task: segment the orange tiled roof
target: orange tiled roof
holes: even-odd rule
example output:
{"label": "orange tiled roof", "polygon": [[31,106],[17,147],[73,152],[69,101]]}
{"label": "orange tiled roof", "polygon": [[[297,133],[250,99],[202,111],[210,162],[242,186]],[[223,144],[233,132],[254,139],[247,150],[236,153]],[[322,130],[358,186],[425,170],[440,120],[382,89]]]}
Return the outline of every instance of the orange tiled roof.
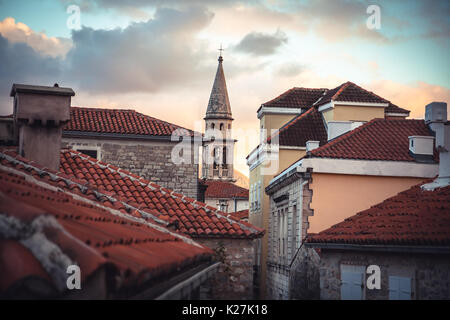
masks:
{"label": "orange tiled roof", "polygon": [[171,136],[174,131],[180,135],[188,135],[193,136],[194,134],[199,135],[199,133],[195,133],[191,130],[183,128],[177,125],[145,115],[134,110],[118,109],[86,108],[82,107],[70,107],[70,121],[65,127],[65,131],[77,131],[86,132],[124,134],[159,136]]}
{"label": "orange tiled roof", "polygon": [[328,90],[324,88],[305,88],[295,87],[288,90],[277,97],[263,104],[263,106],[267,107],[286,108],[309,108]]}
{"label": "orange tiled roof", "polygon": [[317,234],[307,236],[307,243],[329,243],[375,245],[421,245],[450,246],[450,186],[436,189],[432,191],[426,191],[421,189],[419,184],[405,191],[351,217]]}
{"label": "orange tiled roof", "polygon": [[230,213],[233,216],[241,220],[246,219],[250,218],[249,217],[249,210],[247,209],[243,210],[242,210]]}
{"label": "orange tiled roof", "polygon": [[60,172],[54,172],[19,156],[13,152],[6,151],[0,154],[1,165],[15,168],[33,175],[42,175],[49,183],[86,197],[107,207],[113,208],[123,213],[150,220],[161,224],[165,226],[170,225],[176,228],[178,232],[195,237],[214,237],[247,238],[259,237],[263,235],[263,230],[235,218],[205,204],[160,186],[145,179],[110,164],[104,163],[79,152],[71,150],[62,150],[61,156]]}
{"label": "orange tiled roof", "polygon": [[333,101],[357,102],[366,103],[388,103],[389,101],[373,93],[362,88],[351,82],[346,82],[335,88],[327,91],[325,94],[316,104],[317,107]]}
{"label": "orange tiled roof", "polygon": [[[424,120],[404,119],[393,120],[381,119],[374,119],[316,149],[311,151],[311,157],[371,160],[404,161],[416,161],[409,152],[409,141],[408,137],[416,135],[421,136],[433,136],[430,130],[425,124]],[[436,151],[434,160],[438,158]]]}
{"label": "orange tiled roof", "polygon": [[327,143],[327,133],[322,116],[316,108],[310,108],[309,110],[295,117],[284,125],[273,135],[266,140],[270,142],[278,136],[280,146],[295,146],[302,147],[306,146],[306,142],[309,140],[320,141],[320,145]]}
{"label": "orange tiled roof", "polygon": [[[54,181],[42,171],[31,170],[19,164],[15,167],[20,175],[11,172],[10,167],[3,158],[0,168],[0,206],[3,218],[3,224],[10,222],[11,226],[6,232],[11,232],[0,243],[0,264],[2,268],[0,275],[0,292],[5,293],[12,285],[30,276],[34,276],[44,280],[60,291],[65,290],[66,270],[67,265],[76,264],[81,268],[82,283],[101,268],[107,268],[106,276],[109,282],[114,284],[112,290],[131,289],[152,281],[167,279],[183,270],[189,269],[212,259],[213,251],[194,243],[188,238],[179,235],[153,223],[122,214],[106,207],[83,201],[66,188],[57,190],[52,185],[61,187],[64,180]],[[44,234],[46,238],[38,237],[33,238],[33,251],[23,241],[34,235]],[[53,251],[50,259],[46,259],[53,244],[62,252]],[[44,244],[39,245],[39,241],[45,241],[46,251],[39,253]]]}
{"label": "orange tiled roof", "polygon": [[409,115],[410,113],[410,111],[403,108],[401,108],[394,104],[390,102],[389,101],[389,106],[385,108],[385,113],[389,113],[402,114]]}
{"label": "orange tiled roof", "polygon": [[248,200],[249,194],[249,190],[241,187],[231,182],[223,181],[207,180],[203,182],[207,187],[205,194],[205,199],[212,198],[228,198],[226,199],[233,198],[247,198]]}

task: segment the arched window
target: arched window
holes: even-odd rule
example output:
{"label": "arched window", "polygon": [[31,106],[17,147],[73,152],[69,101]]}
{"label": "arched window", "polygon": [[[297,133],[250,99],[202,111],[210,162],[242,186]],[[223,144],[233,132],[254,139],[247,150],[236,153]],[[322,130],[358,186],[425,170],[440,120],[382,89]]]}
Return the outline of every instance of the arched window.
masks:
{"label": "arched window", "polygon": [[213,124],[212,122],[211,127],[214,131],[215,126],[214,122]]}
{"label": "arched window", "polygon": [[228,124],[228,129],[231,129],[231,124]]}
{"label": "arched window", "polygon": [[223,130],[224,128],[224,124],[222,123],[220,123],[220,130]]}
{"label": "arched window", "polygon": [[223,147],[222,154],[222,164],[225,166],[227,163],[227,148],[225,147]]}

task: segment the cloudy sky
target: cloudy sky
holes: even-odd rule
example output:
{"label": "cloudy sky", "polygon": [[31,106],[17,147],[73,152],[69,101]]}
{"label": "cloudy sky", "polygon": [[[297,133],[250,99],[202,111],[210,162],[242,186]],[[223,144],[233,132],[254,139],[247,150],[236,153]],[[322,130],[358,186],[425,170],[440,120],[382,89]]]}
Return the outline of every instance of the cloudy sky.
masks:
{"label": "cloudy sky", "polygon": [[[186,127],[198,129],[205,112],[217,64],[218,49],[221,43],[224,48],[224,66],[233,114],[238,143],[236,153],[237,168],[246,173],[245,156],[256,144],[258,123],[256,111],[260,105],[292,87],[321,87],[332,88],[346,81],[352,81],[411,111],[411,118],[423,118],[424,105],[432,101],[450,101],[450,1],[429,1],[399,0],[395,1],[297,0],[236,1],[232,0],[92,0],[10,0],[0,0],[0,115],[13,112],[9,92],[13,82],[47,85],[57,84],[74,88],[76,94],[71,105],[112,108],[130,108]],[[371,3],[380,7],[380,29],[369,29],[366,23],[372,12],[366,13]],[[79,8],[81,26],[77,27],[73,4]]]}

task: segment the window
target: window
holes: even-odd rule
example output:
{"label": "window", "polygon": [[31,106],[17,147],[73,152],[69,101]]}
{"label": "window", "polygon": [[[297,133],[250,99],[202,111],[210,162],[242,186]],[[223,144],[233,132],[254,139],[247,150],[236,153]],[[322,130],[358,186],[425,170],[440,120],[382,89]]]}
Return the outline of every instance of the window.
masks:
{"label": "window", "polygon": [[222,151],[222,164],[225,166],[227,163],[227,149],[225,146]]}
{"label": "window", "polygon": [[390,276],[389,277],[389,299],[392,300],[410,300],[411,298],[412,291],[411,290],[411,278],[406,277]]}
{"label": "window", "polygon": [[364,287],[363,283],[365,272],[365,268],[362,266],[357,266],[341,265],[341,300],[363,300],[363,291]]}
{"label": "window", "polygon": [[231,128],[231,124],[228,124],[228,128],[230,131]]}
{"label": "window", "polygon": [[82,148],[76,147],[73,148],[73,149],[91,157],[96,159],[101,160],[100,153],[100,148],[94,147],[89,147],[85,148],[81,147]]}
{"label": "window", "polygon": [[211,127],[214,131],[215,126],[214,122],[213,124],[212,122]]}
{"label": "window", "polygon": [[222,123],[220,123],[220,130],[223,130],[224,128],[224,124]]}
{"label": "window", "polygon": [[219,200],[218,209],[223,212],[227,213],[228,211],[228,201],[226,200]]}

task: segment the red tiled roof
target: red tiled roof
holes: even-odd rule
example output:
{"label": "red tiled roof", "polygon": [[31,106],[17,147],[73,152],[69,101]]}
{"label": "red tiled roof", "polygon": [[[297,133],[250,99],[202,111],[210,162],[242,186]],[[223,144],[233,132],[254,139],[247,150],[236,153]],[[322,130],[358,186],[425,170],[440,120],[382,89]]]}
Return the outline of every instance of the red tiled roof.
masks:
{"label": "red tiled roof", "polygon": [[139,135],[162,136],[171,136],[174,131],[180,135],[186,135],[193,136],[194,132],[188,129],[183,128],[177,125],[142,114],[134,110],[116,109],[88,108],[80,107],[70,107],[70,121],[65,127],[65,131],[77,131],[103,133],[128,134]]}
{"label": "red tiled roof", "polygon": [[249,217],[249,210],[247,209],[243,210],[242,210],[230,213],[233,216],[241,220],[246,219],[250,218]]}
{"label": "red tiled roof", "polygon": [[394,103],[389,102],[389,106],[385,108],[385,113],[391,113],[402,114],[409,115],[410,113],[410,111],[399,107],[398,106],[393,104]]}
{"label": "red tiled roof", "polygon": [[13,167],[19,170],[28,172],[33,175],[43,175],[49,183],[86,197],[94,201],[100,202],[104,206],[116,209],[123,213],[132,215],[136,217],[149,219],[164,225],[171,225],[177,228],[178,232],[195,237],[253,238],[262,236],[265,231],[245,222],[241,222],[237,219],[205,204],[160,186],[120,168],[100,161],[73,150],[63,150],[61,154],[60,172],[54,172],[48,169],[44,169],[40,166],[11,152],[0,153],[1,165]]}
{"label": "red tiled roof", "polygon": [[[371,160],[404,161],[415,161],[409,152],[409,141],[408,137],[416,135],[421,136],[432,136],[431,132],[425,124],[423,120],[405,119],[392,120],[382,119],[374,119],[316,149],[311,151],[311,157]],[[434,159],[437,160],[437,152]]]}
{"label": "red tiled roof", "polygon": [[366,103],[388,103],[389,101],[373,93],[362,88],[351,82],[347,82],[335,88],[327,91],[325,95],[318,101],[316,105],[317,107],[333,101],[357,102]]}
{"label": "red tiled roof", "polygon": [[206,180],[204,183],[207,187],[205,194],[205,199],[212,198],[221,198],[225,199],[236,198],[247,198],[248,200],[249,194],[249,190],[241,187],[233,183],[225,181]]}
{"label": "red tiled roof", "polygon": [[[58,275],[66,274],[67,265],[76,264],[81,268],[82,283],[102,267],[108,267],[106,277],[114,283],[112,290],[130,289],[138,287],[149,281],[157,281],[166,280],[179,272],[211,260],[213,252],[185,237],[179,235],[153,223],[122,214],[117,211],[78,199],[74,199],[75,194],[52,187],[49,183],[51,178],[35,171],[26,169],[13,174],[3,158],[0,168],[0,208],[4,229],[0,231],[10,235],[0,242],[0,264],[2,268],[0,275],[0,292],[5,292],[17,282],[30,276],[35,276],[51,284],[59,290],[64,290],[65,284]],[[61,251],[62,256],[56,251],[52,251],[50,260],[48,258],[52,245],[56,245]],[[44,234],[46,238],[34,237],[31,248],[29,238],[34,235]],[[53,183],[61,187],[61,181],[54,180]],[[46,250],[42,251],[45,243]],[[7,226],[9,220],[11,228]],[[19,169],[20,165],[14,168]]]}
{"label": "red tiled roof", "polygon": [[432,191],[426,191],[421,189],[419,184],[351,217],[319,233],[307,236],[307,243],[329,243],[375,245],[421,245],[450,246],[450,186],[436,189]]}
{"label": "red tiled roof", "polygon": [[309,108],[328,90],[324,88],[305,88],[295,87],[288,90],[277,97],[263,104],[263,106],[267,107],[284,108]]}
{"label": "red tiled roof", "polygon": [[274,138],[279,137],[279,145],[284,146],[294,146],[305,147],[308,140],[319,141],[321,146],[327,142],[327,133],[321,113],[315,108],[310,108],[309,110],[295,117],[280,128],[275,134],[268,138],[268,142],[272,141]]}

